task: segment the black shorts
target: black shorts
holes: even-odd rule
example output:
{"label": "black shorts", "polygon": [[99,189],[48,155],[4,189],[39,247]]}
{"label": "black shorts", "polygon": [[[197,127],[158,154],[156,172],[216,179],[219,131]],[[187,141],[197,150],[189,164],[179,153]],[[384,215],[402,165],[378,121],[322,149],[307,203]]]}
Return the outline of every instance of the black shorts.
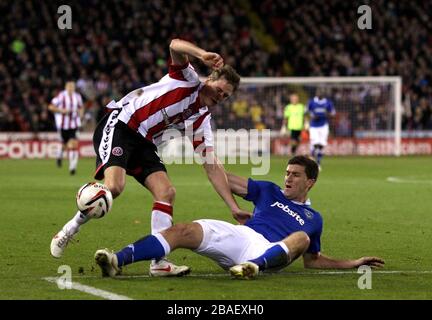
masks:
{"label": "black shorts", "polygon": [[63,145],[64,144],[66,144],[69,140],[74,139],[76,139],[76,133],[77,129],[61,129],[60,133]]}
{"label": "black shorts", "polygon": [[95,151],[97,156],[96,161],[96,166],[95,179],[100,180],[104,178],[104,170],[111,166],[118,166],[124,168],[127,174],[134,177],[139,182],[143,185],[147,176],[154,172],[161,171],[167,172],[165,166],[157,153],[157,147],[138,133],[132,130],[124,123],[117,119],[120,109],[114,109],[112,112],[104,116],[98,124],[94,132],[93,141]]}
{"label": "black shorts", "polygon": [[291,130],[291,133],[290,138],[295,141],[299,142],[300,140],[301,130]]}

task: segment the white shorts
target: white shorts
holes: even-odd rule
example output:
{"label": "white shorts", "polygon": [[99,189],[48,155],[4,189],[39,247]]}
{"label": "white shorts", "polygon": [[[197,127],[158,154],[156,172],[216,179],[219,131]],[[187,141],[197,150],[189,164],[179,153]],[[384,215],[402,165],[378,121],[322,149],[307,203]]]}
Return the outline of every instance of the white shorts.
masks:
{"label": "white shorts", "polygon": [[310,127],[309,129],[309,133],[310,143],[312,146],[315,145],[319,145],[326,146],[327,144],[328,137],[329,133],[329,128],[328,124],[323,125],[325,126],[317,127]]}
{"label": "white shorts", "polygon": [[213,260],[224,269],[228,269],[230,267],[258,257],[264,253],[264,252],[275,244],[270,242],[262,235],[256,232],[252,229],[246,226],[240,225],[234,225],[230,223],[218,220],[204,219],[193,221],[202,225],[203,231],[203,240],[199,247],[194,251],[199,254],[207,257]]}

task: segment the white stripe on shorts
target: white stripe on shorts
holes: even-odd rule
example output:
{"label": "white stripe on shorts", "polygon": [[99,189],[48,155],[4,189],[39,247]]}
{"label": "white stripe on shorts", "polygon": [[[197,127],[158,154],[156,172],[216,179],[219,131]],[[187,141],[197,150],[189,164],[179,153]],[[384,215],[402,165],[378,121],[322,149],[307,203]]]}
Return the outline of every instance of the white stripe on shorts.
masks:
{"label": "white stripe on shorts", "polygon": [[120,110],[113,110],[109,116],[109,117],[103,130],[103,133],[101,141],[99,146],[98,153],[99,151],[99,156],[102,162],[102,165],[105,165],[109,159],[111,151],[114,132],[115,126],[118,121],[118,115],[120,112]]}

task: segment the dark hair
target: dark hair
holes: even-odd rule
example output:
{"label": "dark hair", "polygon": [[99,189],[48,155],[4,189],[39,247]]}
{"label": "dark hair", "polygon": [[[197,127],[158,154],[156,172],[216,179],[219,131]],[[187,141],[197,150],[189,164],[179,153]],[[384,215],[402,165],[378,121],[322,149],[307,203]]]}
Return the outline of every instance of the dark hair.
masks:
{"label": "dark hair", "polygon": [[307,156],[301,155],[297,156],[295,156],[288,161],[288,164],[293,164],[302,166],[305,168],[305,172],[308,179],[312,179],[317,180],[319,171],[318,165],[314,160]]}
{"label": "dark hair", "polygon": [[227,80],[227,82],[233,86],[234,89],[234,93],[236,91],[239,85],[240,81],[240,77],[238,73],[229,65],[225,64],[221,69],[215,70],[210,74],[209,79],[213,81],[223,78]]}

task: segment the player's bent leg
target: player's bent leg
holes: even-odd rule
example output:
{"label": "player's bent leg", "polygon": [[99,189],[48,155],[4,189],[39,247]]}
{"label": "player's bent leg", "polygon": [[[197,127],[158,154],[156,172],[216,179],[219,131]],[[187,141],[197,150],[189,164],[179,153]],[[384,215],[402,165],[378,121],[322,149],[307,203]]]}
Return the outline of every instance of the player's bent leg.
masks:
{"label": "player's bent leg", "polygon": [[310,240],[307,234],[303,230],[292,234],[282,241],[275,244],[264,252],[261,256],[230,268],[230,272],[233,277],[239,279],[251,279],[258,275],[258,272],[267,270],[272,271],[279,270],[287,266],[305,252],[309,246]]}
{"label": "player's bent leg", "polygon": [[79,154],[78,147],[78,140],[73,138],[68,141],[67,146],[69,157],[69,170],[71,175],[75,175],[77,167]]}
{"label": "player's bent leg", "polygon": [[[156,234],[171,227],[172,226],[173,206],[172,208],[175,198],[175,189],[168,177],[165,171],[156,171],[147,176],[144,182],[144,184],[148,190],[152,193],[154,202],[151,219],[151,226],[152,234]],[[187,274],[190,272],[190,268],[186,266],[178,266],[169,261],[165,258],[158,260],[153,260],[150,266],[149,274],[153,276],[177,276]]]}
{"label": "player's bent leg", "polygon": [[110,166],[104,170],[104,185],[111,191],[113,198],[117,197],[121,194],[124,189],[126,182],[126,170],[121,167],[117,166]]}
{"label": "player's bent leg", "polygon": [[[56,258],[60,258],[64,253],[65,250],[69,243],[73,241],[73,236],[79,232],[81,226],[90,220],[90,217],[86,215],[79,211],[77,211],[74,217],[64,225],[62,229],[52,238],[50,246],[51,255]],[[113,166],[105,169],[105,180],[104,184],[111,191],[113,198],[117,197],[123,190],[125,185],[125,179],[126,171],[122,168],[117,166]]]}
{"label": "player's bent leg", "polygon": [[288,248],[289,264],[291,263],[299,257],[304,254],[305,250],[306,251],[310,244],[310,239],[308,235],[304,232],[303,231],[299,231],[293,233],[286,238],[282,241],[286,246]]}
{"label": "player's bent leg", "polygon": [[57,154],[56,164],[58,168],[61,168],[62,166],[63,152],[64,152],[66,148],[66,144],[64,143],[62,143],[61,148],[59,151],[58,156]]}
{"label": "player's bent leg", "polygon": [[[106,249],[96,251],[95,256],[96,263],[100,266],[103,276],[114,276],[120,273],[122,267],[134,263],[145,260],[158,259],[168,254],[173,250],[177,248],[184,248],[195,249],[201,244],[202,238],[202,227],[196,223],[182,224],[170,228],[161,233],[154,235],[148,235],[141,239],[125,247],[116,253],[112,253]],[[153,270],[149,275],[156,276],[182,276],[190,273],[190,268],[185,266],[176,266],[165,262],[160,270]]]}
{"label": "player's bent leg", "polygon": [[172,226],[173,207],[172,207],[175,197],[175,190],[165,171],[156,171],[147,176],[144,182],[145,187],[152,193],[154,201],[151,218],[151,230],[152,234],[158,233]]}
{"label": "player's bent leg", "polygon": [[194,250],[199,247],[203,239],[203,231],[202,227],[199,223],[193,222],[192,223],[182,224],[177,224],[160,233],[165,238],[169,245],[172,251],[178,248],[182,248]]}
{"label": "player's bent leg", "polygon": [[146,187],[152,194],[155,201],[159,201],[168,203],[173,205],[175,199],[176,191],[169,178],[165,171],[158,171],[154,172],[147,176],[144,183]]}
{"label": "player's bent leg", "polygon": [[[195,250],[200,246],[203,238],[203,231],[201,225],[195,222],[193,223],[175,225],[161,232],[160,234],[169,246],[171,251],[180,248]],[[168,276],[181,276],[189,274],[191,270],[189,266],[178,266],[165,259],[160,259],[160,260],[152,262],[149,273],[152,276],[157,276],[161,277]]]}

